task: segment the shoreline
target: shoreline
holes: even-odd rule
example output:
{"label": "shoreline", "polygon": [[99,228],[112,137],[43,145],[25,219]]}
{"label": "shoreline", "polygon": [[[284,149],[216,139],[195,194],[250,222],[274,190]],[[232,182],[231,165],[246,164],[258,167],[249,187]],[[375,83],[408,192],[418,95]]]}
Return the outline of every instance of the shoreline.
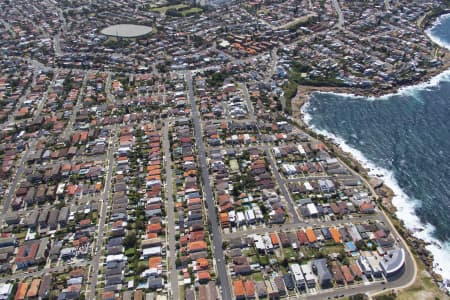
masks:
{"label": "shoreline", "polygon": [[388,89],[382,90],[365,89],[352,87],[336,87],[322,86],[324,87],[317,86],[297,85],[297,91],[295,95],[291,100],[292,116],[297,119],[302,116],[301,109],[304,104],[308,101],[311,94],[316,92],[321,93],[330,93],[341,94],[351,96],[373,98],[378,98],[387,96],[397,94],[402,90],[422,84],[429,83],[434,78],[442,74],[447,71],[450,71],[450,51],[441,47],[440,50],[444,51],[442,59],[442,65],[429,70],[419,79],[410,83],[400,86],[396,86]]}
{"label": "shoreline", "polygon": [[[392,95],[400,93],[402,89],[412,88],[422,84],[430,83],[435,78],[446,72],[450,72],[450,50],[438,44],[437,51],[441,51],[441,65],[429,70],[419,79],[408,84],[394,87],[384,90],[376,90],[346,87],[322,87],[298,85],[296,95],[291,99],[292,117],[300,126],[304,130],[315,135],[330,148],[334,151],[337,157],[344,159],[346,164],[361,176],[367,180],[376,193],[377,202],[379,206],[393,223],[396,230],[402,235],[408,246],[413,253],[423,264],[437,286],[445,292],[449,292],[443,286],[444,281],[442,276],[434,271],[435,261],[433,253],[425,247],[433,244],[413,235],[414,231],[407,228],[403,220],[396,215],[397,209],[393,203],[393,200],[396,195],[392,188],[378,178],[369,175],[368,168],[351,153],[344,151],[338,143],[330,138],[321,135],[305,122],[302,109],[308,102],[312,93],[316,92],[341,94],[349,96],[376,98]],[[440,17],[441,17],[449,12],[434,17],[433,24]],[[436,44],[431,36],[423,30],[434,44]]]}
{"label": "shoreline", "polygon": [[[328,137],[322,135],[305,123],[301,109],[304,105],[308,103],[307,99],[312,92],[310,92],[297,100],[300,106],[293,107],[293,114],[296,110],[300,118],[293,117],[294,121],[298,123],[302,129],[311,135],[313,135],[335,153],[335,155],[339,158],[349,167],[367,181],[376,193],[375,198],[380,209],[385,213],[388,218],[394,225],[396,231],[402,236],[412,253],[424,264],[425,268],[437,286],[445,292],[447,291],[441,288],[444,282],[443,277],[434,271],[435,261],[434,256],[432,252],[425,248],[433,244],[418,237],[414,236],[415,232],[407,228],[403,220],[396,215],[397,209],[393,202],[393,200],[396,195],[392,188],[382,180],[374,176],[369,175],[369,169],[351,153],[343,150],[337,142]],[[334,91],[325,91],[328,92],[336,92]]]}

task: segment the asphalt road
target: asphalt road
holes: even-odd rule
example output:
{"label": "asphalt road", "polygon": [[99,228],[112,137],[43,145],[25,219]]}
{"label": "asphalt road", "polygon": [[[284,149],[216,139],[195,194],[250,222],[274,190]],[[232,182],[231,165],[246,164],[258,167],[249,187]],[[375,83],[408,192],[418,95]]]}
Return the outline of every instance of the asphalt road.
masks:
{"label": "asphalt road", "polygon": [[[49,268],[45,268],[41,270],[34,272],[27,272],[29,273],[20,272],[0,278],[0,283],[11,282],[17,280],[23,281],[27,278],[34,278],[43,276],[44,274],[51,273],[58,273],[65,272],[70,266],[66,264],[63,265],[58,267]],[[82,267],[86,266],[91,262],[87,261],[83,261],[85,262],[81,262],[76,265],[78,267]]]}
{"label": "asphalt road", "polygon": [[244,98],[246,102],[248,110],[248,112],[252,121],[256,122],[256,119],[253,107],[251,101],[249,93],[247,87],[245,83],[244,84],[243,82],[242,87]]}
{"label": "asphalt road", "polygon": [[103,241],[104,233],[104,229],[109,203],[109,196],[111,188],[112,174],[113,173],[115,141],[116,132],[115,128],[111,131],[109,151],[107,159],[108,165],[108,169],[105,181],[105,186],[103,192],[101,196],[101,209],[98,228],[98,234],[97,238],[95,242],[94,251],[94,255],[92,261],[91,283],[89,297],[91,300],[95,299],[95,295],[96,287],[98,279],[98,273],[100,260]]}
{"label": "asphalt road", "polygon": [[191,72],[187,71],[185,76],[188,89],[188,96],[191,105],[192,117],[194,124],[196,144],[198,152],[198,155],[203,183],[203,191],[207,201],[208,217],[211,224],[210,234],[213,239],[213,255],[216,262],[217,274],[220,280],[221,291],[222,299],[232,299],[232,294],[230,289],[230,285],[222,247],[222,236],[218,225],[218,221],[215,207],[216,207],[211,186],[210,184],[209,177],[208,167],[206,159],[206,153],[200,123],[200,117],[196,106],[193,88],[192,77]]}
{"label": "asphalt road", "polygon": [[[270,148],[265,146],[264,150],[267,158],[269,158],[274,175],[278,183],[278,185],[284,198],[294,222],[296,223],[300,221],[296,210],[292,200],[285,186],[284,181],[278,171],[276,163],[273,159],[270,153]],[[242,86],[244,98],[246,102],[248,108],[248,112],[252,121],[257,122],[256,118],[246,84],[244,83]],[[261,136],[261,133],[258,128],[258,132]],[[271,69],[273,68],[275,67],[271,67]]]}
{"label": "asphalt road", "polygon": [[284,183],[284,181],[279,173],[278,168],[275,161],[273,159],[269,149],[265,149],[266,156],[269,160],[271,165],[272,171],[278,183],[278,185],[288,206],[289,211],[294,223],[298,223],[299,222],[299,218],[292,199],[291,198]]}
{"label": "asphalt road", "polygon": [[80,87],[79,93],[76,104],[72,110],[72,114],[71,115],[68,123],[64,131],[64,132],[63,136],[67,138],[70,137],[73,131],[73,126],[76,120],[76,117],[79,110],[83,101],[85,91],[87,83],[88,75],[87,71],[84,75],[84,77],[81,88]]}
{"label": "asphalt road", "polygon": [[344,17],[338,1],[339,0],[332,0],[332,4],[338,16],[338,23],[336,25],[337,27],[342,28],[344,23]]}
{"label": "asphalt road", "polygon": [[27,149],[23,155],[19,163],[19,166],[11,183],[8,192],[7,196],[3,204],[3,209],[2,213],[0,217],[0,224],[2,224],[3,220],[3,218],[8,211],[11,203],[11,201],[15,193],[17,184],[27,166],[25,164],[26,159],[30,151],[30,149],[34,149],[35,141],[33,141],[29,147]]}
{"label": "asphalt road", "polygon": [[[11,183],[5,200],[3,204],[3,208],[2,213],[0,217],[0,224],[2,223],[4,216],[9,210],[11,201],[14,196],[16,189],[17,184],[21,177],[26,167],[26,160],[28,156],[31,149],[35,150],[35,146],[37,142],[37,139],[35,139],[29,143],[27,148],[22,156],[18,167],[16,171],[13,179]],[[33,117],[35,118],[39,116],[41,112],[43,107],[47,100],[49,92],[51,91],[55,82],[58,72],[56,69],[55,73],[49,87],[38,104]],[[32,87],[35,83],[35,77],[33,74],[33,82]]]}
{"label": "asphalt road", "polygon": [[337,226],[345,224],[353,224],[364,223],[370,221],[380,220],[381,217],[377,214],[372,215],[367,215],[359,218],[347,219],[331,221],[325,221],[318,218],[308,219],[294,223],[275,225],[263,227],[258,227],[254,229],[248,229],[244,231],[238,231],[224,234],[224,238],[229,239],[246,236],[253,234],[264,234],[270,232],[290,231],[302,228],[313,227],[319,227],[321,226],[326,227]]}
{"label": "asphalt road", "polygon": [[[388,285],[386,288],[391,288],[398,287],[396,288],[404,287],[408,286],[414,282],[418,271],[417,265],[409,246],[403,238],[397,231],[395,227],[390,220],[384,211],[381,209],[377,214],[384,223],[390,227],[391,232],[397,242],[398,240],[400,244],[405,250],[405,271],[404,275],[397,280]],[[349,167],[347,167],[353,175],[358,176],[365,184],[370,190],[373,195],[377,195],[374,189],[366,179]],[[340,162],[345,166],[347,165],[339,159]]]}
{"label": "asphalt road", "polygon": [[176,245],[175,234],[176,236],[175,224],[174,207],[172,175],[172,167],[170,147],[168,128],[168,122],[167,120],[163,128],[163,148],[165,160],[165,165],[166,190],[165,195],[167,195],[168,205],[167,209],[168,231],[169,258],[170,274],[170,280],[171,288],[169,291],[173,299],[179,299],[178,272],[176,268]]}

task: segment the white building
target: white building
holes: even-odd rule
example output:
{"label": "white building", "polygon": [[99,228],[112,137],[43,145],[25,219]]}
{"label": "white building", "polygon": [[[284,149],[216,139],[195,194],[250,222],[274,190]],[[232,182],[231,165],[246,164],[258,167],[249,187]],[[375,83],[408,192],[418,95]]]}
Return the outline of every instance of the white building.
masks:
{"label": "white building", "polygon": [[254,209],[249,209],[245,211],[245,216],[248,224],[254,224],[255,222],[255,214],[253,210]]}
{"label": "white building", "polygon": [[290,267],[289,267],[294,279],[296,285],[298,289],[304,289],[306,285],[306,283],[301,269],[299,264],[291,264]]}
{"label": "white building", "polygon": [[368,260],[365,256],[360,256],[357,261],[357,263],[362,272],[365,276],[370,277],[372,276],[372,269]]}
{"label": "white building", "polygon": [[143,249],[143,257],[146,258],[154,256],[160,256],[162,253],[162,247],[160,246],[156,246],[158,247],[152,247]]}
{"label": "white building", "polygon": [[238,211],[236,215],[236,220],[238,225],[240,226],[245,225],[246,221],[246,219],[244,213],[245,212],[239,211]]}
{"label": "white building", "polygon": [[305,181],[303,184],[305,188],[308,192],[312,192],[314,189],[308,181]]}
{"label": "white building", "polygon": [[405,264],[405,252],[403,248],[399,248],[394,250],[388,251],[379,264],[384,274],[387,278],[395,276],[395,275],[400,273],[403,268]]}
{"label": "white building", "polygon": [[315,288],[316,284],[316,277],[313,272],[311,264],[305,264],[300,266],[307,286],[309,288]]}
{"label": "white building", "polygon": [[5,300],[9,299],[10,296],[12,292],[13,286],[12,284],[4,283],[0,283],[0,300]]}
{"label": "white building", "polygon": [[306,151],[304,149],[302,145],[298,145],[298,147],[297,147],[300,154],[304,156],[306,155]]}
{"label": "white building", "polygon": [[306,206],[307,209],[311,217],[316,217],[318,215],[318,211],[316,205],[313,203],[308,203]]}
{"label": "white building", "polygon": [[259,252],[264,253],[265,251],[265,244],[263,239],[262,236],[258,235],[254,234],[256,235],[253,235],[253,240],[255,247]]}

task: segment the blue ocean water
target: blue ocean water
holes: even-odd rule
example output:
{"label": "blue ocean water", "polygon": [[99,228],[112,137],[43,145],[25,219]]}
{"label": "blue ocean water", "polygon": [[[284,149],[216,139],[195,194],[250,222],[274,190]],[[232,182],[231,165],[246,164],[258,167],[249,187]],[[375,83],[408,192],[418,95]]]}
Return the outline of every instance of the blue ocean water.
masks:
{"label": "blue ocean water", "polygon": [[[434,253],[436,260],[440,265],[436,270],[446,278],[450,278],[450,260],[450,71],[435,78],[432,83],[404,89],[400,93],[380,98],[373,99],[328,93],[316,93],[311,96],[309,104],[305,109],[308,124],[317,130],[335,138],[339,142],[348,146],[361,158],[375,168],[381,168],[371,173],[384,173],[387,185],[392,184],[398,197],[395,203],[401,207],[398,216],[403,219],[410,228],[428,228],[424,232],[416,234],[422,238],[439,240],[442,248],[432,246],[430,250]],[[440,18],[428,32],[435,41],[445,46],[450,45],[450,16],[445,16]]]}

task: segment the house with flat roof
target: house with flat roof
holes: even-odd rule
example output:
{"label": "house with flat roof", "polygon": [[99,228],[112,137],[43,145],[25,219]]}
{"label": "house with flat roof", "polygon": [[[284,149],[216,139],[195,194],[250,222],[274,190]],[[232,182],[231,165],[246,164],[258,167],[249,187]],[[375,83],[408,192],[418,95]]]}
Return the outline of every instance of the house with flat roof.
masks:
{"label": "house with flat roof", "polygon": [[314,274],[312,269],[312,265],[309,263],[307,264],[305,264],[301,265],[301,269],[304,277],[305,278],[305,282],[308,288],[315,288],[316,284],[316,278]]}
{"label": "house with flat roof", "polygon": [[395,275],[400,274],[404,270],[405,260],[405,252],[403,248],[399,248],[387,252],[383,257],[383,258],[379,264],[386,278],[389,279],[395,277]]}
{"label": "house with flat roof", "polygon": [[304,289],[306,285],[306,284],[300,265],[296,264],[291,264],[289,267],[294,279],[296,287],[300,290]]}
{"label": "house with flat roof", "polygon": [[319,259],[313,260],[312,265],[313,271],[317,274],[319,283],[322,288],[328,288],[332,287],[332,275],[327,266],[327,259],[325,258],[321,258],[323,259]]}
{"label": "house with flat roof", "polygon": [[13,285],[12,284],[4,283],[0,283],[0,300],[6,300],[10,298],[13,289]]}

